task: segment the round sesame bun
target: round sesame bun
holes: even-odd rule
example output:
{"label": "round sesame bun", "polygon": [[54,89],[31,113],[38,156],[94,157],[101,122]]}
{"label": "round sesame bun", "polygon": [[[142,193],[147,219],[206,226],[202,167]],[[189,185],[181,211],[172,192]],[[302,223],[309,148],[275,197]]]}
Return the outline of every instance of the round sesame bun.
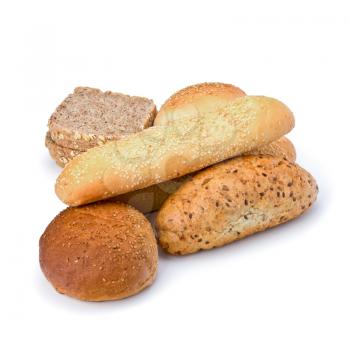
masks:
{"label": "round sesame bun", "polygon": [[154,121],[154,125],[166,125],[175,120],[189,115],[193,116],[217,110],[231,102],[238,97],[241,97],[247,95],[241,89],[231,84],[219,83],[202,83],[190,86],[189,86],[175,93],[163,104]]}
{"label": "round sesame bun", "polygon": [[68,208],[61,212],[49,225],[40,239],[40,263],[42,270],[46,277],[59,292],[81,300],[92,301],[100,301],[121,299],[138,293],[154,281],[157,269],[158,257],[156,240],[151,226],[147,219],[139,212],[130,206],[120,203],[99,203],[75,208]]}

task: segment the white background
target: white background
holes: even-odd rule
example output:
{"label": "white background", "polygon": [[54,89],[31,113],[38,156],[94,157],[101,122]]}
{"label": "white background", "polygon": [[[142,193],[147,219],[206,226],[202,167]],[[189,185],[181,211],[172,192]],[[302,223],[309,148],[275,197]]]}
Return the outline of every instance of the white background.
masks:
{"label": "white background", "polygon": [[[142,1],[9,1],[0,4],[1,172],[1,246],[0,349],[7,349],[244,349],[350,349],[350,297],[349,158],[350,14],[345,1],[158,1]],[[250,94],[260,94],[275,97],[286,103],[295,112],[296,126],[290,136],[297,149],[299,163],[315,176],[320,186],[319,198],[312,210],[295,221],[222,248],[186,257],[172,257],[160,252],[158,277],[153,286],[136,296],[119,302],[97,303],[82,302],[57,294],[41,273],[38,262],[38,240],[48,223],[64,206],[54,195],[54,181],[60,170],[50,158],[44,144],[47,121],[54,109],[75,86],[89,86],[153,98],[158,106],[173,92],[190,84],[205,81],[219,81],[235,84]]]}

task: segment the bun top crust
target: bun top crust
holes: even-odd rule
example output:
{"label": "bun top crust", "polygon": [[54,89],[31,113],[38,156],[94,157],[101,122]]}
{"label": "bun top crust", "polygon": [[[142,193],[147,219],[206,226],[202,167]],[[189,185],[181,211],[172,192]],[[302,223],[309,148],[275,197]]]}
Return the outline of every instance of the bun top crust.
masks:
{"label": "bun top crust", "polygon": [[199,83],[201,84],[192,85],[180,90],[171,96],[162,106],[154,121],[154,125],[165,125],[174,120],[187,115],[195,116],[204,112],[210,112],[224,106],[238,97],[241,97],[246,95],[244,91],[234,85],[222,83]]}
{"label": "bun top crust", "polygon": [[98,203],[75,208],[68,208],[60,213],[49,225],[40,239],[40,265],[46,277],[59,292],[83,300],[96,301],[120,299],[135,294],[153,282],[156,274],[158,257],[156,240],[151,226],[145,216],[132,207],[122,203]]}

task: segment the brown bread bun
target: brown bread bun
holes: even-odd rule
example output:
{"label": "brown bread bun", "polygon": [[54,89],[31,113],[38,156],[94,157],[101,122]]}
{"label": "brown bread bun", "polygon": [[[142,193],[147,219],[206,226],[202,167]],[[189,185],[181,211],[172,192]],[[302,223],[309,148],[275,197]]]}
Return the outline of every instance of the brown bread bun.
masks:
{"label": "brown bread bun", "polygon": [[49,225],[40,239],[40,265],[46,277],[59,292],[81,300],[92,301],[99,301],[121,299],[136,294],[152,283],[156,275],[158,258],[156,241],[151,225],[142,214],[132,207],[122,203],[101,203],[74,208],[68,208],[61,212]]}

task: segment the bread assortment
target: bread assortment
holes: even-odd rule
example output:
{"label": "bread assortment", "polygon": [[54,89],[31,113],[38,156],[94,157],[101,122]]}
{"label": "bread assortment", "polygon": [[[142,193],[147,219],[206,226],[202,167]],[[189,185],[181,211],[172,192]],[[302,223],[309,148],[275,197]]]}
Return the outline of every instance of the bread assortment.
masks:
{"label": "bread assortment", "polygon": [[259,96],[245,96],[236,99],[217,112],[209,112],[197,117],[189,116],[184,123],[183,118],[168,125],[154,126],[116,141],[109,142],[100,147],[93,148],[73,159],[63,170],[56,182],[56,192],[59,198],[68,205],[75,206],[111,197],[166,181],[201,169],[215,163],[265,145],[279,138],[292,129],[294,125],[294,119],[290,110],[282,103],[276,99]]}
{"label": "bread assortment", "polygon": [[271,97],[246,95],[241,89],[230,84],[216,83],[202,83],[185,88],[172,95],[161,107],[158,113],[152,100],[88,88],[78,88],[64,100],[51,117],[45,143],[53,159],[64,168],[56,182],[55,190],[59,198],[70,206],[52,221],[40,239],[40,263],[45,276],[59,292],[83,300],[98,301],[119,299],[135,294],[152,283],[156,275],[158,261],[156,239],[148,219],[142,214],[158,210],[156,226],[160,246],[168,253],[183,255],[220,246],[296,218],[307,210],[316,199],[318,188],[312,175],[295,163],[296,153],[293,144],[285,136],[294,126],[294,116],[286,105]]}

